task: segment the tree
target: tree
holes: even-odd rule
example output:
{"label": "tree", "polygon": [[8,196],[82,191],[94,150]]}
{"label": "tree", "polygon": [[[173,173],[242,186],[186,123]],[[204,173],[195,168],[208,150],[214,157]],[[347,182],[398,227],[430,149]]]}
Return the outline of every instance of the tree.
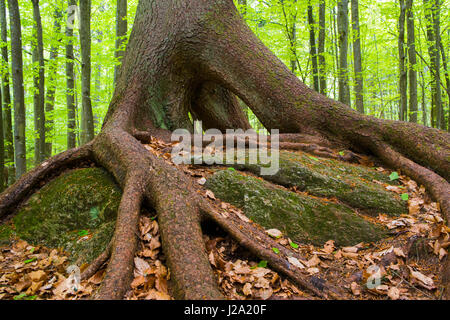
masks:
{"label": "tree", "polygon": [[[124,46],[127,34],[127,0],[117,0],[116,19],[116,38],[117,36],[116,44],[116,57],[120,63],[123,56],[124,51],[123,50],[123,46]],[[115,80],[117,79],[117,75],[119,66],[115,67]]]}
{"label": "tree", "polygon": [[363,78],[362,69],[361,46],[359,20],[359,13],[358,0],[352,0],[351,3],[352,27],[353,33],[353,52],[354,62],[355,84],[354,90],[355,92],[355,102],[356,108],[359,112],[364,113],[364,93]]}
{"label": "tree", "polygon": [[307,14],[308,16],[308,24],[310,36],[309,35],[310,47],[310,55],[312,63],[312,71],[313,85],[314,89],[318,92],[320,91],[319,84],[319,80],[318,61],[316,41],[315,30],[315,24],[313,8],[310,0],[308,2]]}
{"label": "tree", "polygon": [[[66,28],[66,36],[67,40],[66,49],[66,94],[67,116],[68,120],[67,131],[67,148],[71,149],[76,147],[76,124],[75,87],[74,59],[73,32],[73,23],[68,22]],[[76,0],[69,0],[68,2],[69,8],[73,8],[76,4]],[[69,10],[68,14],[72,15],[76,12]]]}
{"label": "tree", "polygon": [[400,6],[400,12],[398,25],[399,35],[398,40],[399,62],[399,89],[400,95],[399,118],[401,121],[405,121],[408,119],[407,112],[407,77],[406,60],[407,58],[405,48],[405,31],[406,9],[405,0],[399,0]]}
{"label": "tree", "polygon": [[90,141],[94,138],[94,123],[92,106],[91,95],[91,26],[90,28],[91,20],[91,0],[80,1],[80,41],[82,61],[82,70],[81,74],[82,90],[82,101],[81,124],[81,140],[82,144],[88,143]]}
{"label": "tree", "polygon": [[338,23],[339,45],[339,67],[338,71],[339,85],[339,101],[345,104],[349,105],[351,104],[350,95],[350,89],[348,77],[348,0],[338,0]]}
{"label": "tree", "polygon": [[15,153],[16,175],[16,179],[18,179],[27,171],[26,156],[26,143],[25,128],[26,124],[25,109],[25,102],[23,82],[23,68],[22,45],[22,38],[20,14],[17,0],[9,0],[8,4],[10,19],[11,48],[12,72],[14,106],[14,137]]}
{"label": "tree", "polygon": [[320,93],[326,95],[327,93],[327,77],[326,73],[327,67],[326,69],[325,48],[325,39],[326,41],[325,33],[326,25],[325,8],[326,10],[325,4],[325,0],[319,0],[319,23],[318,46],[318,57],[319,69],[320,81],[319,79],[320,85]]}
{"label": "tree", "polygon": [[48,72],[47,90],[45,102],[46,122],[46,139],[45,158],[51,157],[53,144],[52,142],[53,136],[54,123],[53,119],[54,115],[55,96],[57,87],[56,80],[56,76],[58,65],[58,53],[61,42],[61,29],[62,9],[57,2],[54,9],[53,20],[54,18],[53,31],[54,38],[51,46]]}
{"label": "tree", "polygon": [[205,250],[200,223],[205,220],[212,220],[244,246],[299,285],[322,297],[333,297],[327,285],[299,272],[294,271],[287,266],[285,258],[290,251],[285,248],[278,254],[270,249],[277,244],[252,224],[239,219],[226,218],[211,208],[204,198],[198,195],[195,181],[183,172],[147,150],[142,144],[156,137],[167,141],[171,134],[170,130],[181,128],[192,129],[191,111],[207,124],[205,128],[241,128],[246,122],[242,110],[230,100],[231,92],[243,99],[267,129],[280,129],[280,142],[302,143],[313,140],[317,144],[368,152],[391,166],[399,169],[430,190],[432,196],[439,201],[446,216],[450,217],[449,172],[449,133],[416,124],[377,119],[359,113],[308,88],[252,33],[230,0],[179,0],[157,1],[142,0],[139,4],[133,28],[113,97],[100,134],[89,143],[56,156],[32,171],[0,196],[0,218],[10,213],[22,199],[46,177],[64,168],[82,166],[84,161],[90,160],[109,171],[123,189],[123,197],[119,208],[114,238],[110,249],[99,257],[102,262],[111,254],[106,275],[96,298],[119,299],[125,294],[132,276],[139,212],[144,203],[154,208],[157,213],[165,255],[171,274],[171,283],[175,298],[196,299],[217,299],[224,298],[217,287]]}
{"label": "tree", "polygon": [[[5,188],[5,172],[4,153],[5,155],[4,143],[3,134],[4,136],[3,129],[3,109],[1,105],[0,106],[0,192],[2,192]],[[2,95],[0,91],[0,100]]]}
{"label": "tree", "polygon": [[[3,119],[4,123],[3,127],[5,147],[5,159],[8,164],[7,166],[8,170],[8,178],[7,185],[13,184],[15,180],[14,153],[13,128],[12,120],[10,88],[9,69],[8,48],[6,45],[2,45],[1,52],[2,57],[5,68],[3,69],[2,76],[2,95]],[[6,9],[5,0],[0,0],[0,26],[1,40],[3,44],[7,44],[7,28]]]}
{"label": "tree", "polygon": [[39,0],[32,0],[33,8],[34,25],[33,34],[33,52],[34,78],[34,87],[35,89],[33,102],[34,106],[34,117],[35,131],[37,135],[35,139],[35,163],[38,164],[42,162],[45,158],[45,147],[46,149],[45,138],[45,74],[44,58],[43,47],[43,35],[41,17],[39,5]]}
{"label": "tree", "polygon": [[415,41],[415,34],[413,4],[413,0],[406,0],[407,30],[407,38],[408,54],[409,62],[408,64],[409,68],[408,72],[409,76],[409,121],[412,122],[417,123],[418,102],[417,89],[417,72],[416,67],[417,63]]}

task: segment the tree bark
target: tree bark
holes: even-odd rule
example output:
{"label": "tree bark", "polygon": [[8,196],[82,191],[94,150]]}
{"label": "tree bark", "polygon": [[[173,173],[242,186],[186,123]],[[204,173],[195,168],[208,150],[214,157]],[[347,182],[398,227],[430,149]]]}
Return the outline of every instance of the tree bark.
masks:
{"label": "tree bark", "polygon": [[91,26],[90,28],[91,20],[91,0],[80,1],[80,41],[82,61],[82,101],[81,124],[81,143],[86,144],[94,138],[94,123],[92,106],[91,95]]}
{"label": "tree bark", "polygon": [[[450,106],[450,77],[448,68],[447,59],[444,48],[442,44],[442,42],[440,42],[440,50],[442,58],[443,63],[444,73],[446,81],[446,90],[448,98],[448,102]],[[450,108],[448,114],[447,119],[448,123],[447,124],[447,131],[449,131],[450,133]]]}
{"label": "tree bark", "polygon": [[348,69],[348,0],[338,0],[338,23],[339,45],[339,68],[338,72],[339,84],[339,101],[347,105],[351,105],[350,91]]}
{"label": "tree bark", "polygon": [[407,45],[408,47],[409,69],[409,121],[412,122],[417,123],[418,102],[417,89],[417,72],[416,67],[417,63],[415,43],[415,34],[413,4],[413,0],[406,0],[407,27]]}
{"label": "tree bark", "polygon": [[[150,152],[141,144],[155,137],[168,141],[172,130],[181,128],[192,129],[189,113],[195,114],[205,122],[220,111],[211,125],[234,126],[247,120],[241,109],[234,109],[228,98],[232,93],[241,98],[257,116],[267,129],[279,129],[281,133],[295,133],[284,137],[299,143],[308,137],[328,146],[344,147],[373,154],[390,166],[400,170],[428,188],[432,196],[439,201],[444,214],[450,217],[449,174],[449,133],[411,123],[382,120],[361,114],[341,103],[323,96],[305,85],[251,32],[231,0],[168,0],[164,1],[140,0],[136,17],[113,97],[100,134],[90,143],[52,158],[44,165],[38,166],[0,196],[0,218],[14,210],[19,202],[48,176],[63,168],[89,159],[110,172],[124,191],[120,207],[106,276],[96,298],[109,299],[121,299],[127,291],[133,270],[133,258],[136,245],[137,218],[142,205],[153,208],[158,214],[163,249],[171,275],[170,288],[174,297],[181,299],[218,299],[223,298],[209,263],[202,237],[201,222],[207,219],[214,221],[239,242],[297,284],[320,298],[333,298],[333,291],[327,286],[316,287],[317,279],[288,267],[287,260],[290,255],[300,257],[297,253],[278,244],[254,224],[245,222],[234,215],[225,218],[203,197],[196,181],[161,157]],[[227,117],[227,108],[237,111]],[[275,254],[271,248],[278,248],[281,254]],[[209,104],[196,103],[199,99]]]}
{"label": "tree bark", "polygon": [[327,73],[325,54],[325,40],[326,16],[325,14],[326,4],[325,0],[319,0],[319,24],[318,47],[318,56],[320,83],[320,94],[326,95],[328,90],[327,89]]}
{"label": "tree bark", "polygon": [[[13,129],[12,114],[11,107],[12,109],[10,90],[9,62],[8,53],[8,49],[6,45],[1,47],[2,62],[5,66],[2,76],[2,95],[3,117],[3,125],[5,148],[5,161],[7,162],[8,178],[7,185],[12,185],[15,181],[14,151]],[[0,25],[1,41],[5,44],[8,42],[7,31],[6,9],[5,0],[0,0]]]}
{"label": "tree bark", "polygon": [[314,14],[312,5],[310,0],[308,2],[308,10],[307,8],[308,15],[309,40],[310,46],[310,56],[312,63],[312,69],[313,87],[315,91],[319,92],[320,90],[319,80],[318,63],[317,48],[316,44],[315,25]]}
{"label": "tree bark", "polygon": [[34,96],[33,100],[34,108],[34,119],[35,131],[37,135],[35,139],[35,164],[37,165],[45,160],[45,150],[46,146],[45,141],[45,132],[46,134],[45,125],[45,71],[43,47],[43,35],[41,17],[39,5],[39,0],[32,0],[33,8],[34,27],[33,28],[33,54],[32,52],[34,69]]}
{"label": "tree bark", "polygon": [[[127,0],[117,0],[116,19],[116,49],[115,56],[120,64],[124,54],[123,47],[126,41],[127,31]],[[116,66],[115,68],[114,81],[116,81],[120,66]]]}
{"label": "tree bark", "polygon": [[[67,40],[66,49],[66,94],[67,116],[68,120],[67,131],[67,149],[71,149],[76,147],[76,127],[77,129],[76,120],[75,91],[74,57],[73,34],[73,26],[68,23],[66,27],[66,36]],[[69,0],[68,3],[69,7],[76,5],[76,0]],[[74,12],[68,12],[72,14]]]}
{"label": "tree bark", "polygon": [[10,19],[11,48],[12,66],[13,95],[14,99],[14,138],[15,152],[16,174],[16,179],[18,179],[27,172],[26,155],[26,143],[25,128],[26,124],[25,109],[25,103],[23,81],[23,68],[22,45],[22,41],[21,22],[18,1],[16,0],[9,0],[8,4]]}
{"label": "tree bark", "polygon": [[400,94],[399,117],[399,121],[407,121],[408,117],[407,112],[408,105],[407,94],[407,79],[408,75],[406,65],[407,57],[405,51],[405,31],[406,9],[405,0],[399,0],[400,6],[400,12],[398,25],[399,35],[398,40],[399,62],[399,88]]}
{"label": "tree bark", "polygon": [[47,88],[45,109],[46,115],[46,137],[45,158],[49,158],[52,154],[53,144],[52,142],[53,138],[53,129],[54,123],[53,119],[54,115],[54,109],[56,89],[56,77],[58,65],[58,54],[59,48],[61,44],[61,20],[63,15],[62,10],[58,5],[55,9],[53,19],[54,19],[53,32],[55,37],[52,41],[50,52],[49,67],[48,66]]}
{"label": "tree bark", "polygon": [[362,68],[361,45],[360,35],[359,18],[359,9],[358,0],[352,0],[351,3],[352,27],[353,35],[353,49],[354,63],[355,85],[354,89],[355,91],[355,102],[356,108],[359,112],[364,114],[364,92],[363,77]]}
{"label": "tree bark", "polygon": [[[3,126],[3,108],[1,104],[0,107],[0,194],[5,188],[5,166],[4,157],[5,151],[4,146],[4,142],[3,135],[4,137]],[[2,97],[1,91],[0,90],[0,100]]]}

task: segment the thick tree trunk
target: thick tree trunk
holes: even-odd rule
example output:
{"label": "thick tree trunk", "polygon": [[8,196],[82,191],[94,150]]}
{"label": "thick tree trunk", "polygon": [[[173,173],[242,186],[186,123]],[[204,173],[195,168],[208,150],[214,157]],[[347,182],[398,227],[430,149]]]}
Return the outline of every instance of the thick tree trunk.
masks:
{"label": "thick tree trunk", "polygon": [[[0,217],[12,212],[19,201],[32,191],[42,180],[53,172],[87,159],[94,161],[109,171],[124,190],[120,208],[106,276],[98,293],[97,298],[110,299],[121,299],[128,288],[133,269],[132,264],[136,246],[137,218],[142,204],[154,208],[158,215],[161,231],[163,248],[171,276],[171,289],[174,297],[188,299],[217,299],[222,298],[205,252],[200,223],[206,219],[213,220],[241,244],[299,285],[322,298],[333,297],[333,290],[327,285],[317,287],[317,279],[287,266],[287,260],[290,255],[299,256],[268,237],[265,231],[232,215],[225,218],[201,196],[198,184],[176,167],[150,152],[141,143],[156,137],[168,140],[172,130],[180,128],[192,129],[189,112],[205,122],[212,118],[208,126],[226,127],[243,126],[247,123],[244,114],[229,98],[234,94],[241,98],[268,129],[279,129],[283,133],[296,133],[283,138],[298,142],[306,139],[330,146],[346,147],[363,152],[372,153],[391,166],[397,168],[428,188],[433,197],[440,201],[443,212],[450,218],[449,173],[449,133],[411,123],[387,121],[363,115],[308,88],[250,31],[231,0],[140,0],[135,21],[115,90],[101,133],[89,144],[54,157],[32,171],[0,196]],[[271,248],[278,248],[281,254],[275,254]]]}
{"label": "thick tree trunk", "polygon": [[327,74],[325,54],[325,40],[326,40],[325,36],[326,20],[325,11],[326,7],[325,4],[325,0],[319,0],[319,24],[318,47],[318,51],[319,69],[320,81],[319,79],[320,85],[320,93],[326,96],[327,92]]}
{"label": "thick tree trunk", "polygon": [[52,39],[52,43],[50,51],[50,55],[48,71],[47,84],[47,90],[45,102],[46,122],[46,137],[45,158],[49,158],[52,154],[53,144],[53,129],[54,123],[53,119],[54,115],[54,109],[56,89],[56,79],[58,64],[58,54],[59,48],[61,44],[61,34],[62,10],[60,7],[56,7],[54,13],[53,20],[54,18],[53,33],[56,38]]}
{"label": "thick tree trunk", "polygon": [[23,82],[23,68],[22,45],[22,38],[20,14],[17,0],[9,0],[8,4],[10,20],[11,47],[12,67],[13,94],[14,100],[14,139],[15,153],[16,175],[16,179],[18,179],[27,171],[26,156],[26,143],[25,128],[26,124],[25,109],[25,102]]}
{"label": "thick tree trunk", "polygon": [[407,28],[407,44],[408,46],[409,70],[409,121],[412,122],[417,123],[418,102],[417,91],[417,72],[416,68],[417,62],[415,44],[415,34],[413,4],[413,0],[406,0]]}
{"label": "thick tree trunk", "polygon": [[313,86],[314,90],[318,92],[320,91],[319,82],[318,61],[315,30],[315,24],[313,8],[309,0],[307,9],[308,15],[309,38],[310,48],[310,56],[312,63],[312,72]]}
{"label": "thick tree trunk", "polygon": [[45,136],[46,131],[45,128],[45,72],[43,46],[43,35],[41,17],[39,5],[39,0],[32,0],[33,8],[34,25],[33,30],[33,54],[34,76],[33,74],[34,82],[34,97],[33,101],[34,107],[34,119],[35,131],[37,135],[35,139],[35,163],[36,165],[42,162],[45,158],[45,147],[46,149]]}
{"label": "thick tree trunk", "polygon": [[81,133],[81,143],[84,144],[90,142],[94,137],[94,124],[91,95],[91,0],[80,1],[80,41],[82,61],[82,91]]}
{"label": "thick tree trunk", "polygon": [[[127,31],[127,0],[117,0],[116,19],[116,51],[115,56],[120,63],[123,57],[124,51],[123,47],[126,41]],[[115,71],[114,77],[115,81],[116,81],[120,66],[116,66]]]}
{"label": "thick tree trunk", "polygon": [[[2,46],[1,51],[3,62],[2,62],[7,68],[4,69],[2,75],[2,96],[3,118],[3,125],[5,149],[5,161],[8,163],[7,168],[8,172],[7,176],[8,178],[7,185],[12,185],[15,181],[14,152],[13,127],[12,116],[12,109],[10,90],[9,64],[8,53],[8,46]],[[7,31],[6,9],[5,0],[0,0],[0,25],[1,41],[5,44],[8,42]]]}
{"label": "thick tree trunk", "polygon": [[[71,149],[76,147],[76,127],[77,129],[76,120],[75,91],[74,57],[73,34],[73,24],[68,24],[66,27],[66,35],[67,39],[66,50],[66,94],[67,116],[68,120],[67,131],[67,148]],[[69,0],[68,3],[69,8],[76,5],[76,0]],[[73,14],[75,13],[69,10],[68,14]]]}
{"label": "thick tree trunk", "polygon": [[408,104],[407,95],[407,71],[406,64],[407,58],[405,48],[405,31],[406,9],[405,0],[400,0],[400,12],[398,24],[399,35],[398,40],[399,62],[399,89],[400,93],[399,116],[399,121],[407,121],[408,118],[407,113],[407,102]]}
{"label": "thick tree trunk", "polygon": [[359,11],[358,0],[352,0],[351,3],[352,27],[353,33],[353,50],[355,82],[355,88],[354,86],[355,94],[355,102],[356,108],[359,112],[364,114],[364,94],[363,77],[362,68],[361,45],[360,35],[359,18]]}
{"label": "thick tree trunk", "polygon": [[338,71],[339,85],[339,101],[347,105],[351,105],[350,91],[348,69],[348,14],[348,0],[338,0],[338,20],[339,46],[339,67]]}

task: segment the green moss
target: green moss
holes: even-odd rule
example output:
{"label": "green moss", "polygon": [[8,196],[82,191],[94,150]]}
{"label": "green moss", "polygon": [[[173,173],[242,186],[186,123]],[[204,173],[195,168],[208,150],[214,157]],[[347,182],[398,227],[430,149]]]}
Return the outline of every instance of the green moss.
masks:
{"label": "green moss", "polygon": [[[73,258],[83,262],[89,262],[99,253],[104,250],[112,236],[114,223],[121,197],[121,191],[109,174],[102,169],[93,168],[70,171],[53,180],[32,196],[14,218],[13,221],[16,235],[20,238],[35,244],[41,244],[51,247],[61,247],[73,254]],[[89,237],[83,237],[86,233]]]}
{"label": "green moss", "polygon": [[[365,210],[369,213],[384,213],[390,215],[398,215],[407,212],[406,203],[401,200],[399,196],[392,192],[387,191],[384,187],[375,181],[392,184],[397,184],[397,182],[391,182],[388,175],[364,166],[346,163],[339,161],[310,156],[301,152],[288,152],[282,151],[280,154],[280,169],[277,174],[270,176],[264,176],[264,179],[288,187],[296,187],[312,195],[323,197],[333,198],[334,197],[353,207]],[[260,174],[260,165],[254,165],[247,164],[234,167],[247,170],[256,174]]]}
{"label": "green moss", "polygon": [[0,225],[0,245],[5,245],[9,243],[10,241],[10,239],[13,234],[13,230],[10,225]]}
{"label": "green moss", "polygon": [[225,170],[215,173],[208,181],[206,186],[214,192],[217,197],[242,209],[248,217],[265,228],[276,228],[280,230],[294,241],[320,245],[331,239],[340,245],[353,245],[360,242],[374,242],[386,236],[386,230],[364,219],[347,207],[336,203],[301,195],[275,187],[269,183],[255,178],[243,175],[235,171]]}

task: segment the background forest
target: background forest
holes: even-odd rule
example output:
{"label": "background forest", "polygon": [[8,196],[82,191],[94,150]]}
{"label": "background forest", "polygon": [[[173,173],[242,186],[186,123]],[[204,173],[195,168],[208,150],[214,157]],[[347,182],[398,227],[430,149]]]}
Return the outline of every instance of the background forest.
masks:
{"label": "background forest", "polygon": [[[236,4],[253,31],[300,79],[311,87],[366,114],[386,119],[411,121],[445,130],[449,129],[450,82],[448,65],[450,37],[449,0],[339,0],[238,0]],[[114,78],[132,26],[138,0],[105,1],[101,0],[52,0],[0,0],[2,103],[0,132],[4,139],[0,139],[0,191],[24,173],[51,156],[89,141],[99,132],[114,89]],[[258,130],[263,127],[249,110],[250,123]]]}

